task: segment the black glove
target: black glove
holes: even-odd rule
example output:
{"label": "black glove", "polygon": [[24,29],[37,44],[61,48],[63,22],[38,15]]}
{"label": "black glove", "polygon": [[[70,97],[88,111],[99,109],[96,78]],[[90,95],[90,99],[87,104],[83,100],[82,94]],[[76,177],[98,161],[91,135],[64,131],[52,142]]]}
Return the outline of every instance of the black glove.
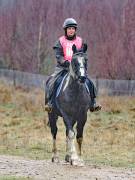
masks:
{"label": "black glove", "polygon": [[60,64],[64,67],[67,67],[68,68],[70,64],[71,63],[67,60],[66,60]]}

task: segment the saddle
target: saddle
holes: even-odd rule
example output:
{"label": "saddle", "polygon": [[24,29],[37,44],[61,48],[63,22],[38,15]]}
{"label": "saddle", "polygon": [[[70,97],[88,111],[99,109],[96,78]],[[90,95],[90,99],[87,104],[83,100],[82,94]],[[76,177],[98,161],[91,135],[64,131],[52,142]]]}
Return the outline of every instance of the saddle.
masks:
{"label": "saddle", "polygon": [[46,82],[46,89],[45,87],[46,91],[45,103],[46,105],[49,101],[50,104],[54,104],[55,97],[58,96],[61,90],[62,85],[67,74],[67,71],[63,71],[56,77],[50,76]]}

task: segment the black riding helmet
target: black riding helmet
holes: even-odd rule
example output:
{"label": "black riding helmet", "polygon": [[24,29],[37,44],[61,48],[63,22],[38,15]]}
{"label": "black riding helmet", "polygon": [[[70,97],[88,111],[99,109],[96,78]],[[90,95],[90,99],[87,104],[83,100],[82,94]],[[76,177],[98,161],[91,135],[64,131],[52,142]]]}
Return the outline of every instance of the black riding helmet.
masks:
{"label": "black riding helmet", "polygon": [[75,32],[74,36],[71,37],[67,36],[67,28],[70,27],[75,27],[73,28],[77,29],[77,23],[75,19],[71,18],[67,18],[67,20],[66,18],[63,24],[63,27],[65,31],[65,35],[68,40],[72,40],[76,37],[76,33]]}
{"label": "black riding helmet", "polygon": [[67,18],[67,20],[66,18],[63,24],[63,28],[65,29],[69,27],[73,27],[77,28],[77,24],[78,25],[75,19],[71,18]]}

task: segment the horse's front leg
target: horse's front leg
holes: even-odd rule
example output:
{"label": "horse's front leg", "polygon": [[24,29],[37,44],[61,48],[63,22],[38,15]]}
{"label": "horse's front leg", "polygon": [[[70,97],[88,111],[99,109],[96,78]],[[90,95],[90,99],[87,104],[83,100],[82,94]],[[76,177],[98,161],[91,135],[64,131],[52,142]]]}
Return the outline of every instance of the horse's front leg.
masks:
{"label": "horse's front leg", "polygon": [[65,161],[67,162],[71,162],[71,155],[69,149],[69,139],[67,135],[66,138],[66,152]]}
{"label": "horse's front leg", "polygon": [[70,129],[68,134],[67,141],[67,147],[69,158],[69,162],[70,160],[71,165],[80,165],[78,163],[79,157],[78,157],[75,145],[75,135],[73,131],[71,130]]}
{"label": "horse's front leg", "polygon": [[59,159],[56,145],[56,139],[53,139],[53,143],[52,154],[52,162],[59,162]]}
{"label": "horse's front leg", "polygon": [[57,128],[56,121],[57,123],[58,116],[53,112],[49,113],[48,112],[49,118],[49,122],[51,130],[51,132],[53,140],[52,155],[52,162],[59,162],[58,152],[57,151],[56,142]]}
{"label": "horse's front leg", "polygon": [[73,126],[75,122],[76,121],[73,121],[72,117],[68,116],[67,113],[66,113],[62,111],[61,112],[63,117],[64,123],[66,127],[66,134],[67,138],[66,142],[67,144],[66,146],[67,154],[65,158],[66,161],[71,163],[71,165],[79,165],[79,157],[78,157],[75,145],[75,134],[73,130]]}
{"label": "horse's front leg", "polygon": [[[71,162],[71,155],[70,144],[69,135],[68,137],[69,133],[67,128],[66,131],[66,152],[65,161],[67,162]],[[76,122],[72,123],[72,130],[73,128],[73,127],[75,123]]]}

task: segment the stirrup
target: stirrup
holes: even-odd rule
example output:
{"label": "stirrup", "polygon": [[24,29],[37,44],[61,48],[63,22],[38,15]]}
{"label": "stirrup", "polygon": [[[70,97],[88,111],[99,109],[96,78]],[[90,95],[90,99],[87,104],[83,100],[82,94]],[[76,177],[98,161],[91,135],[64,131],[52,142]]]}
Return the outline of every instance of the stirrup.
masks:
{"label": "stirrup", "polygon": [[91,112],[100,111],[102,107],[102,106],[98,104],[94,104],[91,108],[90,106],[90,110]]}

